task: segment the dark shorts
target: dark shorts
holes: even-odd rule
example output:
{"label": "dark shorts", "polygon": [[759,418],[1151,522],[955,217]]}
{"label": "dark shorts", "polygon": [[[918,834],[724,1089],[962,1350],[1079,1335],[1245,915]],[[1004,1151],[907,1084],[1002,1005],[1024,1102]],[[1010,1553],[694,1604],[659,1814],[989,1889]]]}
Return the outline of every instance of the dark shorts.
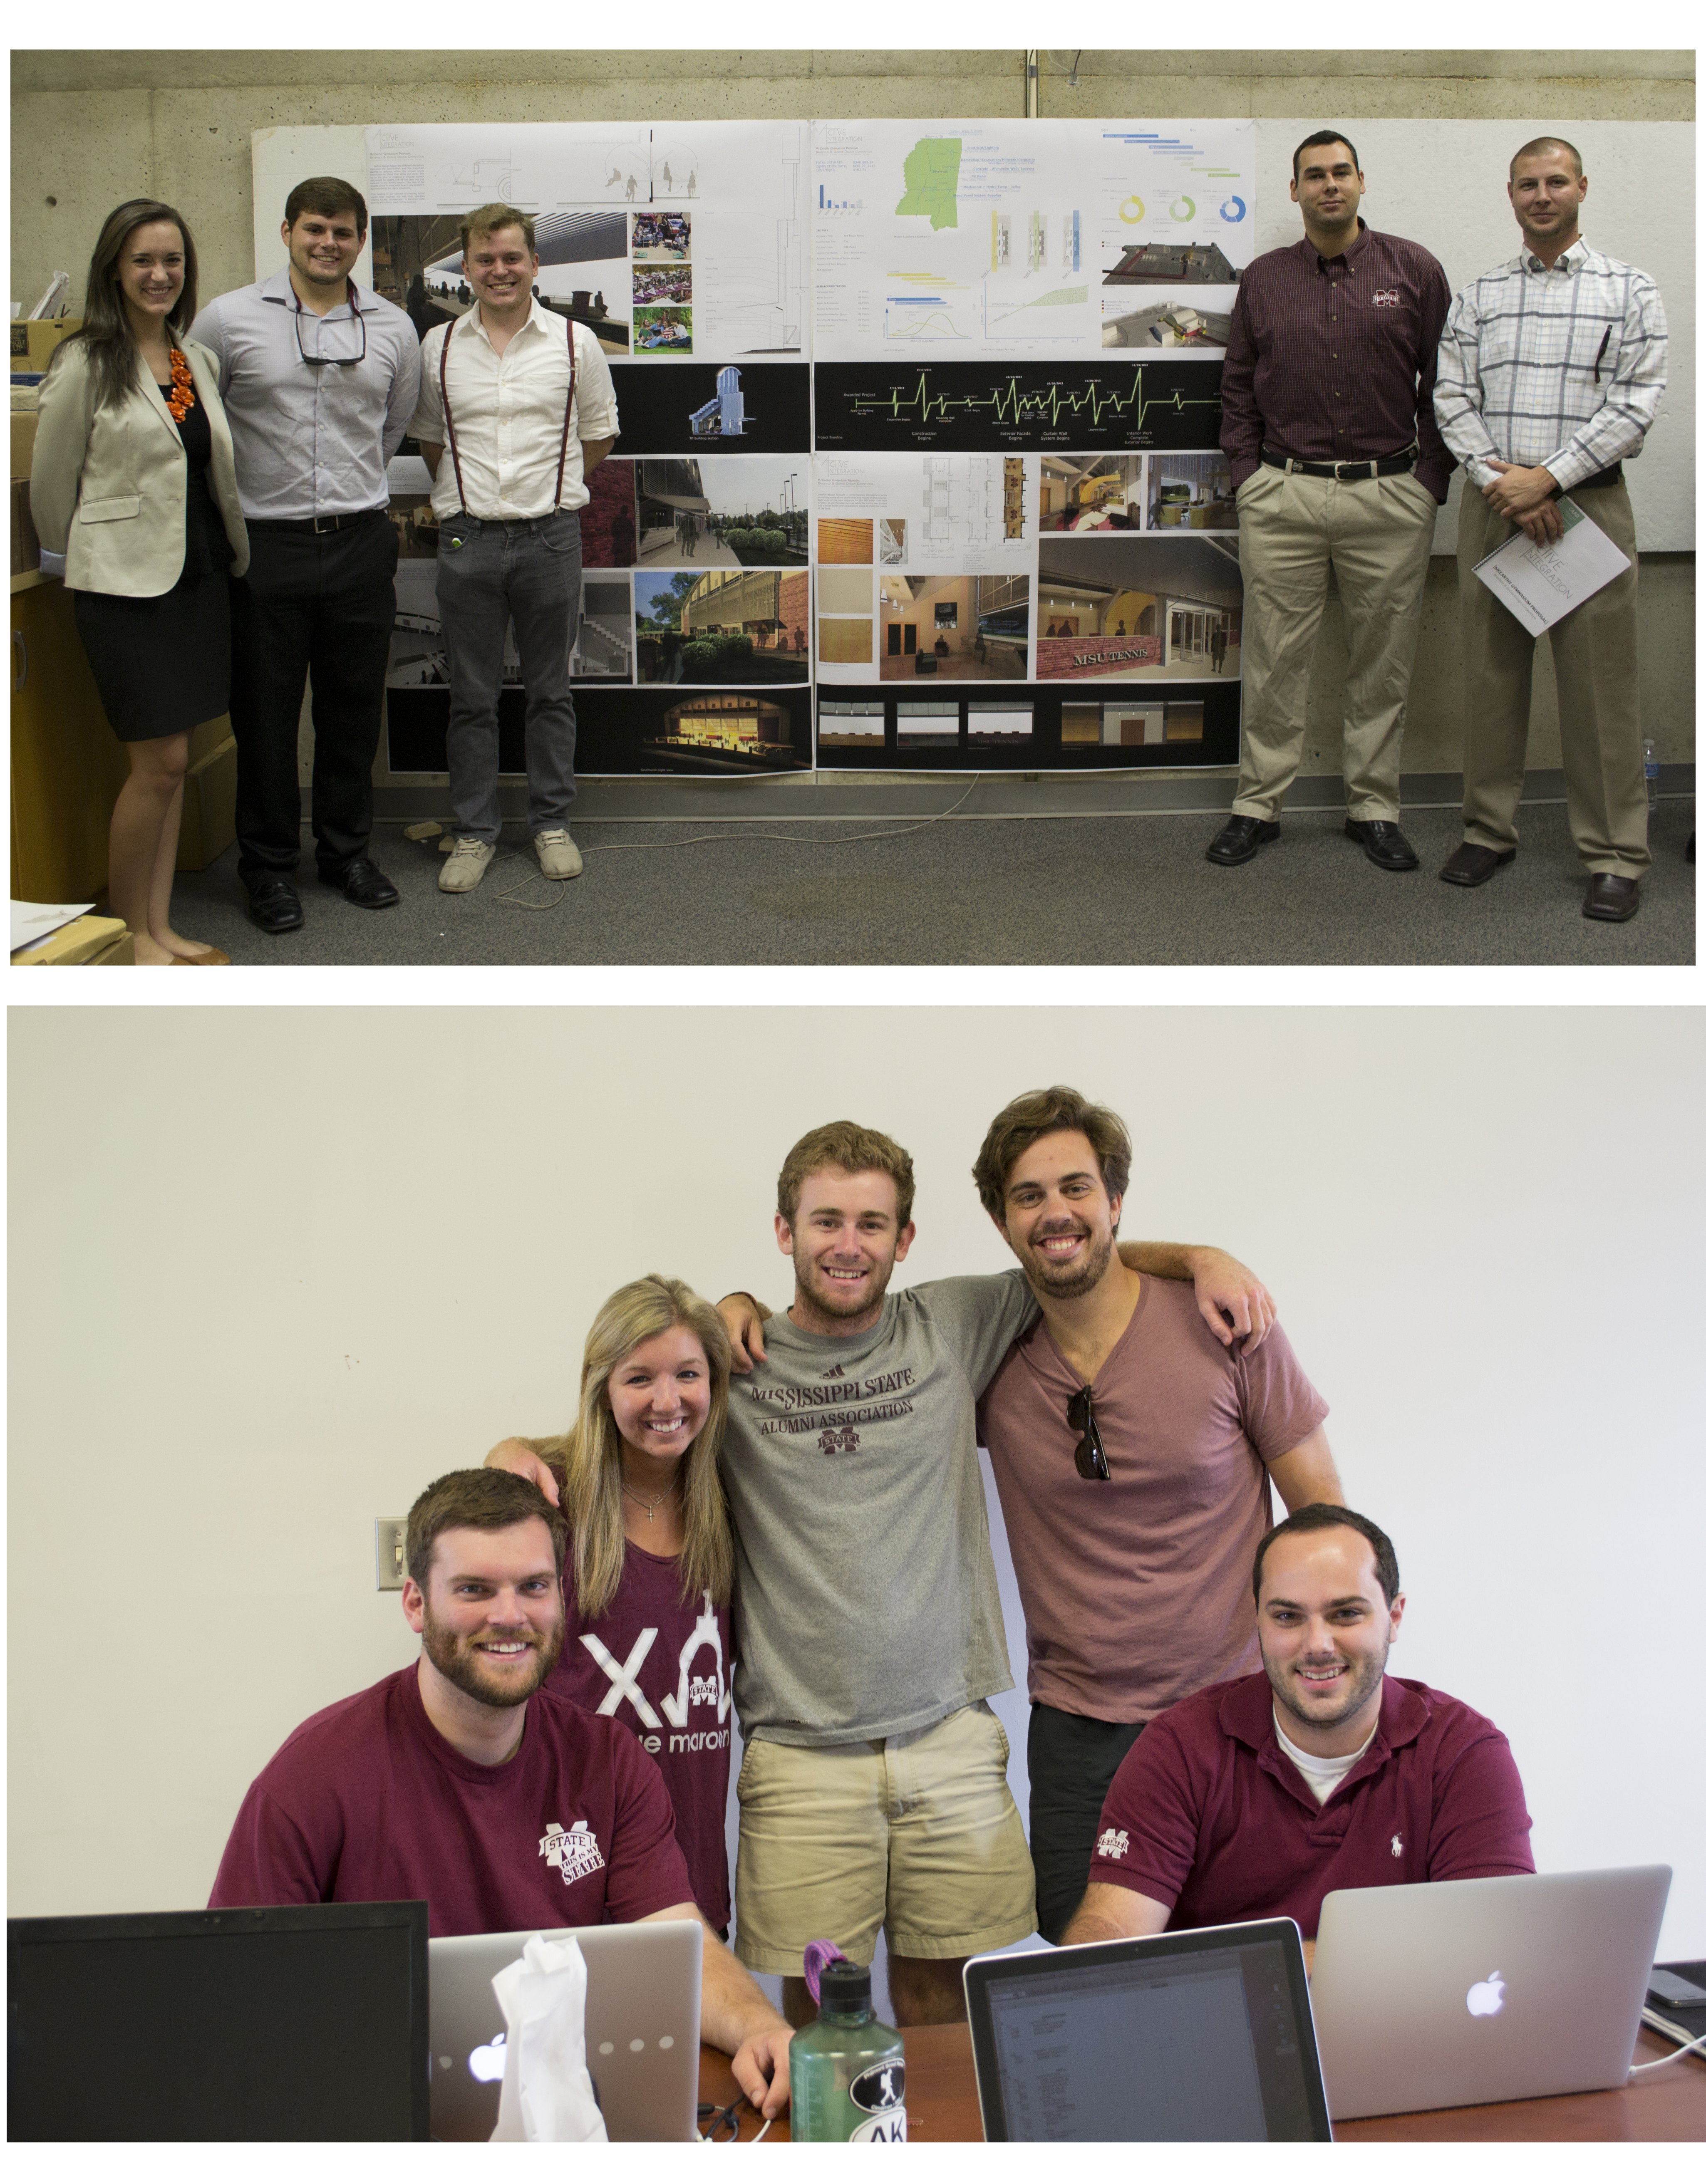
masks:
{"label": "dark shorts", "polygon": [[1104,1798],[1118,1769],[1142,1729],[1143,1724],[1107,1722],[1033,1702],[1028,1739],[1030,1851],[1035,1874],[1038,1930],[1047,1942],[1058,1943],[1084,1897]]}

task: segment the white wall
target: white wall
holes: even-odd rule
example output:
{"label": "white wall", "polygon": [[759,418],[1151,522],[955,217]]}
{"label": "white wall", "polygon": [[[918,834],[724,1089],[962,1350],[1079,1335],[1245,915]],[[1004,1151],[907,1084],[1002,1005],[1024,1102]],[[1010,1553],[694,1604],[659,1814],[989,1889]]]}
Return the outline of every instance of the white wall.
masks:
{"label": "white wall", "polygon": [[549,1430],[569,1418],[585,1323],[611,1287],[647,1268],[787,1293],[768,1223],[780,1155],[811,1123],[850,1112],[907,1143],[922,1175],[913,1280],[1004,1262],[967,1175],[987,1118],[1017,1089],[1062,1077],[1123,1109],[1140,1133],[1126,1233],[1216,1239],[1236,1249],[1270,1281],[1299,1357],[1334,1407],[1328,1429],[1351,1495],[1395,1535],[1411,1602],[1394,1669],[1435,1681],[1490,1713],[1512,1736],[1547,1869],[1667,1858],[1676,1865],[1665,1953],[1706,1955],[1705,1800],[1692,1636],[1705,1512],[1699,1416],[1702,1021],[1694,1010],[704,1010],[700,1009],[33,1009],[12,1011],[10,1904],[15,1915],[198,1904],[247,1782],[297,1721],[410,1658],[397,1596],[374,1591],[371,1524],[507,1429]]}

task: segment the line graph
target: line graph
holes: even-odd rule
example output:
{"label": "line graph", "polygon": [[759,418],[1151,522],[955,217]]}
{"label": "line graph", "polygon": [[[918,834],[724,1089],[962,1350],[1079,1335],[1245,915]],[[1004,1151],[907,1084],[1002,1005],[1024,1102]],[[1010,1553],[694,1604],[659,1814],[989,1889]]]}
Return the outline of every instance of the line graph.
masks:
{"label": "line graph", "polygon": [[876,448],[929,446],[986,451],[1014,447],[1212,448],[1218,443],[1219,365],[1204,361],[1162,365],[1146,362],[1119,369],[1054,364],[1002,368],[973,365],[923,365],[883,387],[873,386],[869,365],[816,366],[817,446]]}

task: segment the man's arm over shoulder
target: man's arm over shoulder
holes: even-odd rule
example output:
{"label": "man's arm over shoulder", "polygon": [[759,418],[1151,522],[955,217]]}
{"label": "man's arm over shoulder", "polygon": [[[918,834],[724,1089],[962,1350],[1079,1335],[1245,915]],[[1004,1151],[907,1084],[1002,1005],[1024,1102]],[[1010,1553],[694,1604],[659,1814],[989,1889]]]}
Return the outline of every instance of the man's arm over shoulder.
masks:
{"label": "man's arm over shoulder", "polygon": [[310,1830],[287,1812],[261,1781],[255,1782],[245,1797],[226,1847],[209,1900],[209,1908],[318,1903],[330,1900],[336,1884],[337,1851],[331,1839],[310,1840]]}
{"label": "man's arm over shoulder", "polygon": [[996,1274],[951,1277],[917,1285],[909,1293],[928,1312],[946,1345],[960,1362],[976,1394],[980,1396],[1014,1341],[1039,1318],[1039,1308],[1023,1273],[1016,1268]]}
{"label": "man's arm over shoulder", "polygon": [[1532,1872],[1531,1827],[1520,1777],[1507,1739],[1492,1724],[1476,1715],[1466,1724],[1460,1741],[1453,1738],[1436,1766],[1428,1861],[1429,1881]]}

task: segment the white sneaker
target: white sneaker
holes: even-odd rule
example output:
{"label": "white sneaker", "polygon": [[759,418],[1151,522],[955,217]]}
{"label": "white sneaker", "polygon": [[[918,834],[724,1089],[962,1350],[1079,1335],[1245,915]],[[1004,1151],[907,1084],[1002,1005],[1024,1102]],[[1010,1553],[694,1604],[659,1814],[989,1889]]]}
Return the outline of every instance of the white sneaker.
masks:
{"label": "white sneaker", "polygon": [[476,837],[455,837],[439,873],[438,887],[443,892],[469,892],[477,886],[495,853],[495,846]]}
{"label": "white sneaker", "polygon": [[566,829],[557,827],[542,831],[534,836],[533,844],[542,872],[546,878],[555,880],[566,880],[580,875],[583,871],[583,856]]}

